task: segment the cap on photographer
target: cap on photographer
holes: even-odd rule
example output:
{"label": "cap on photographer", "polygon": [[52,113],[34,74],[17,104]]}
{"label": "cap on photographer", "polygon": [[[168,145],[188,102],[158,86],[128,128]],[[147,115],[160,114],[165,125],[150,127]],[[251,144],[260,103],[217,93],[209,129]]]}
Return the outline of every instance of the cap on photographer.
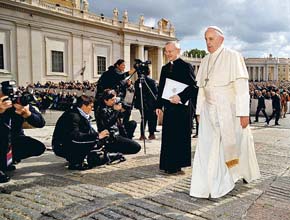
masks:
{"label": "cap on photographer", "polygon": [[45,145],[41,142],[35,139],[25,135],[22,126],[24,122],[26,122],[34,127],[39,128],[44,127],[45,121],[41,114],[29,103],[29,98],[17,91],[16,82],[12,80],[1,82],[0,91],[0,161],[0,182],[5,182],[9,181],[9,177],[5,173],[5,171],[10,170],[16,169],[15,164],[20,162],[23,159],[28,158],[34,156],[38,156],[42,154],[45,150]]}

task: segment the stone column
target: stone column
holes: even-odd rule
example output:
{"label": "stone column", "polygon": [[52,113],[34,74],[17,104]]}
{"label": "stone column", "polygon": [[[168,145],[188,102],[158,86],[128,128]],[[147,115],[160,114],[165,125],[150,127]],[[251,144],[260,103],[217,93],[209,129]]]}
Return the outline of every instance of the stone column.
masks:
{"label": "stone column", "polygon": [[277,82],[278,78],[278,64],[275,64],[274,69],[274,80],[276,80]]}
{"label": "stone column", "polygon": [[158,79],[160,77],[161,69],[163,65],[163,49],[162,47],[158,47],[157,50],[157,73],[158,71],[157,76]]}
{"label": "stone column", "polygon": [[124,54],[123,56],[126,63],[126,67],[125,71],[128,71],[130,68],[130,52],[131,54],[130,48],[130,44],[129,42],[125,42],[124,45]]}
{"label": "stone column", "polygon": [[270,80],[269,79],[269,75],[268,66],[267,64],[265,68],[266,68],[265,74],[266,72],[266,81]]}
{"label": "stone column", "polygon": [[136,58],[140,59],[143,63],[144,59],[144,45],[138,45],[137,50],[137,57]]}
{"label": "stone column", "polygon": [[256,80],[256,76],[255,67],[252,67],[253,79],[254,82]]}
{"label": "stone column", "polygon": [[261,67],[259,65],[258,70],[258,80],[260,83],[261,79]]}

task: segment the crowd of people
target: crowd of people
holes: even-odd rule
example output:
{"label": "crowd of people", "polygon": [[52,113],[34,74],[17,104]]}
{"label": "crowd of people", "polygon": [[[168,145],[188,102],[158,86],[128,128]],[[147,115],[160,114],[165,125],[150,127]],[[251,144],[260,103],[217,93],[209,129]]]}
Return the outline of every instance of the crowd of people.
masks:
{"label": "crowd of people", "polygon": [[[255,115],[255,122],[259,122],[259,113],[262,112],[265,118],[266,125],[269,125],[269,122],[275,117],[275,125],[280,125],[279,122],[280,118],[285,118],[288,111],[288,103],[290,100],[290,84],[288,81],[276,82],[268,81],[270,82],[249,82],[250,92],[250,99],[257,99],[258,101],[257,107]],[[272,111],[271,115],[267,115],[266,111],[266,107],[265,100],[271,100],[272,106]]]}
{"label": "crowd of people", "polygon": [[[280,117],[286,117],[290,86],[290,82],[248,82],[248,75],[244,61],[239,53],[223,46],[224,35],[222,30],[215,26],[209,26],[205,32],[205,40],[209,54],[203,58],[198,73],[194,73],[194,69],[191,65],[180,58],[180,46],[178,42],[168,42],[165,46],[165,54],[169,62],[162,67],[159,84],[150,77],[150,69],[146,64],[140,69],[134,68],[125,73],[125,60],[118,60],[104,72],[96,83],[74,81],[57,83],[51,82],[30,84],[25,87],[21,87],[15,92],[15,81],[5,81],[1,83],[0,92],[0,128],[1,132],[0,171],[0,182],[6,182],[10,180],[5,171],[14,170],[17,163],[28,157],[41,155],[45,150],[44,144],[30,137],[25,136],[22,126],[23,121],[37,128],[42,128],[45,124],[43,116],[34,106],[39,108],[42,113],[47,109],[64,110],[57,122],[52,137],[52,149],[56,155],[68,161],[68,169],[75,170],[86,170],[100,165],[126,161],[124,154],[137,154],[141,149],[141,145],[133,138],[138,122],[129,119],[133,107],[139,110],[142,119],[139,140],[146,140],[145,127],[148,123],[149,131],[148,139],[156,139],[157,116],[163,117],[159,170],[168,174],[178,175],[183,173],[182,168],[190,166],[193,160],[190,196],[205,198],[211,197],[216,198],[223,196],[233,189],[236,182],[240,179],[247,183],[260,177],[260,172],[256,158],[253,138],[249,125],[250,121],[249,112],[251,99],[259,99],[254,122],[258,122],[260,110],[262,111],[267,124],[274,118],[277,126]],[[193,117],[196,121],[197,133],[193,136],[198,138],[194,159],[191,158],[191,137],[193,125]],[[273,112],[269,117],[265,111],[265,99],[271,99]],[[97,130],[92,126],[91,113],[94,113]],[[137,71],[138,79],[134,83],[129,79]]]}

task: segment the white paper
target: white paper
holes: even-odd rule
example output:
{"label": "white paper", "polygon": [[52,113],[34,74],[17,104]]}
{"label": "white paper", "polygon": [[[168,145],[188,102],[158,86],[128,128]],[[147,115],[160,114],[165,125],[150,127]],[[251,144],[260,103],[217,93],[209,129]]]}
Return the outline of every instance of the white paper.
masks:
{"label": "white paper", "polygon": [[[184,90],[188,85],[171,79],[167,78],[166,79],[165,84],[162,96],[163,99],[169,100],[170,97],[174,95],[176,95]],[[188,105],[188,100],[185,104],[186,105]],[[183,104],[183,103],[180,102],[180,104]]]}

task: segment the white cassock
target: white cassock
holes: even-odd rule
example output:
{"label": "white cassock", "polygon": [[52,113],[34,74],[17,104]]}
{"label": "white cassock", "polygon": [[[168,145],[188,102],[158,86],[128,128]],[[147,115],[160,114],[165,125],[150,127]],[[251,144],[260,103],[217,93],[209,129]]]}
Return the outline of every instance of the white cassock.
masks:
{"label": "white cassock", "polygon": [[243,178],[248,182],[260,177],[260,173],[255,153],[253,137],[249,126],[242,130],[239,116],[249,116],[249,99],[248,76],[247,70],[243,58],[238,52],[225,48],[222,46],[212,54],[207,55],[202,61],[197,76],[197,84],[199,88],[196,113],[200,115],[199,132],[195,154],[193,162],[190,195],[195,197],[208,198],[208,197],[217,198],[226,194],[233,189],[237,180]]}

